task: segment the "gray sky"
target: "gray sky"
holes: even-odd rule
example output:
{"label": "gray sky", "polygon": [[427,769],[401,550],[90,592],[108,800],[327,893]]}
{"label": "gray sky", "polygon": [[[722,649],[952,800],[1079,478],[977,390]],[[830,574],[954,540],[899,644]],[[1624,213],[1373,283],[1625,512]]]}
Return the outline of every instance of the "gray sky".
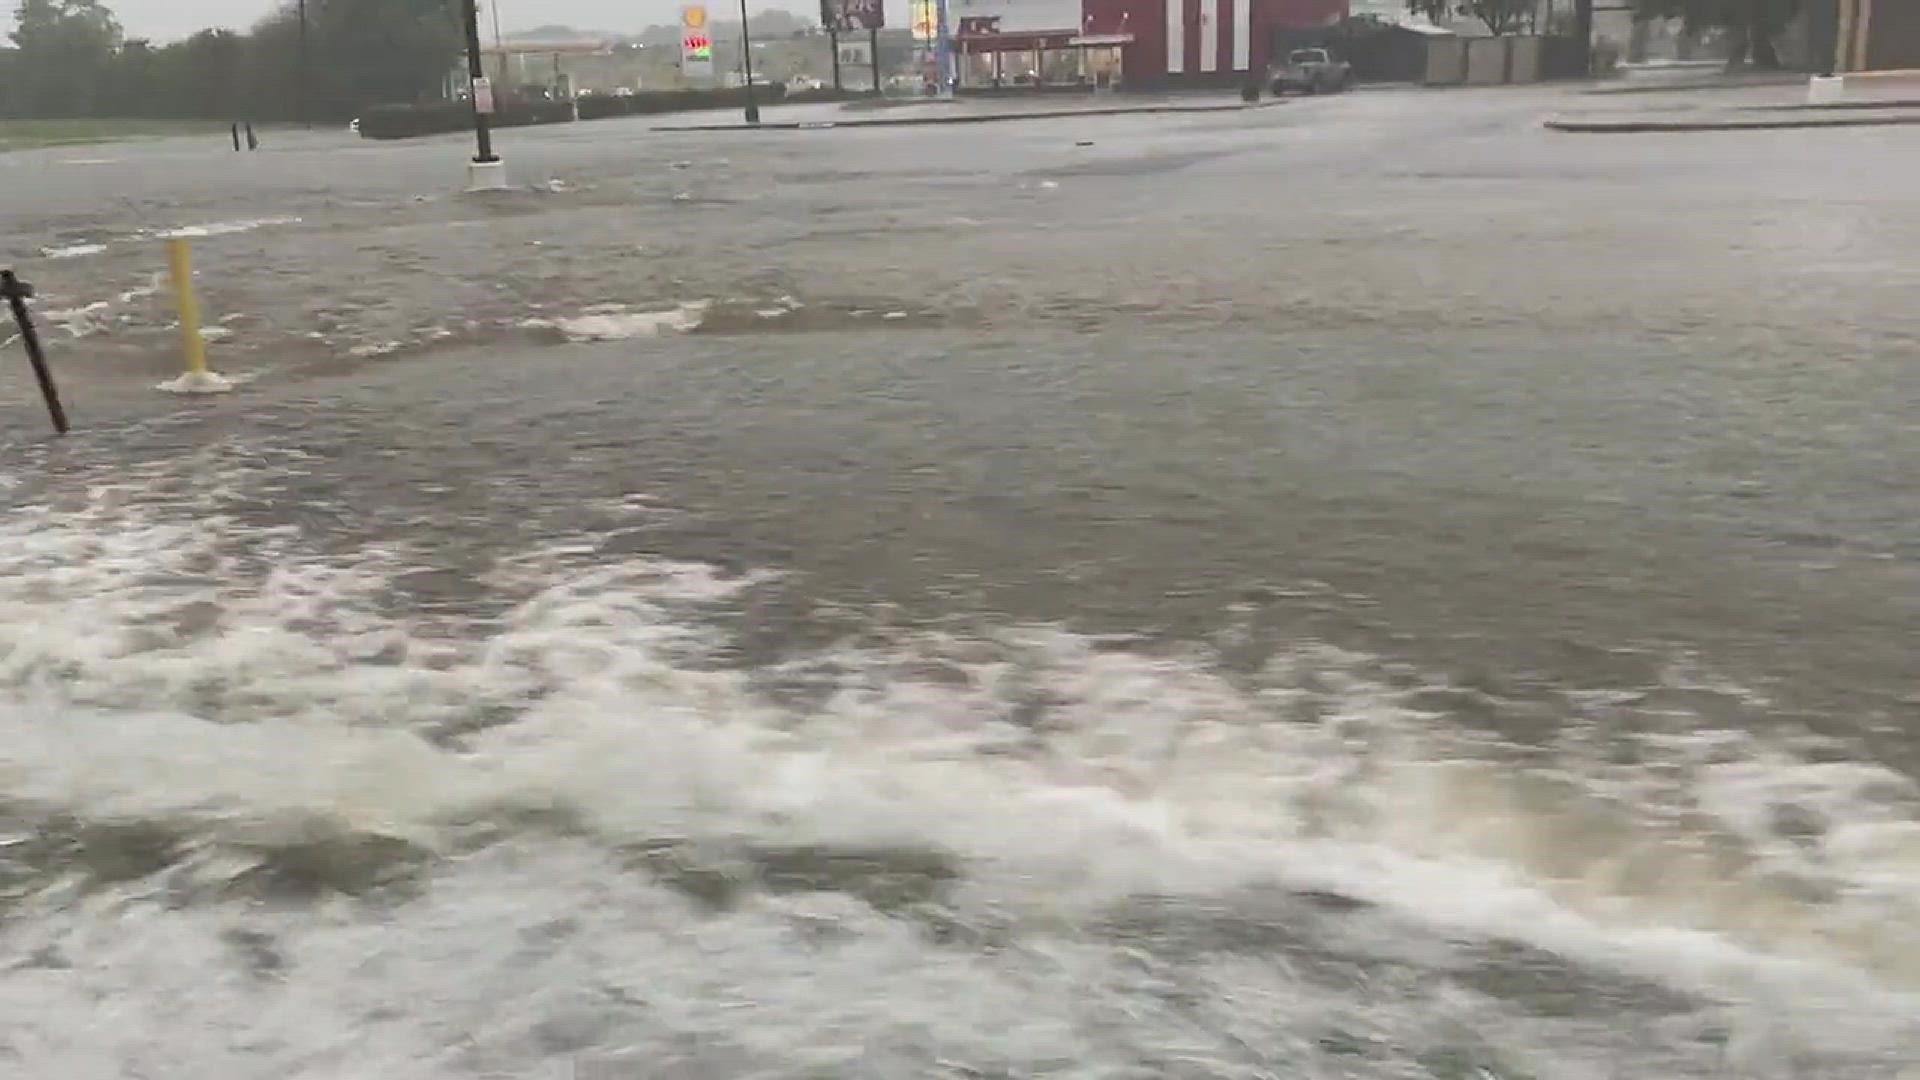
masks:
{"label": "gray sky", "polygon": [[[502,26],[511,31],[546,24],[562,24],[615,32],[636,32],[651,24],[675,22],[682,0],[499,0]],[[166,40],[185,36],[209,26],[244,29],[279,6],[278,0],[105,0],[116,13],[129,36]],[[748,0],[752,11],[770,8],[807,9],[805,0],[778,1]],[[3,4],[10,15],[12,3]],[[724,6],[708,0],[710,7]],[[0,22],[10,23],[10,18],[0,18]]]}

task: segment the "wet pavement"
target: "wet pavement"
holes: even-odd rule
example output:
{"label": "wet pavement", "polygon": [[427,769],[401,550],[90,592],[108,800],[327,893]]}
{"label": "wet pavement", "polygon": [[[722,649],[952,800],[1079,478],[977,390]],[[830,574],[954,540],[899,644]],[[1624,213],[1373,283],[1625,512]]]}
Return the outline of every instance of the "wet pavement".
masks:
{"label": "wet pavement", "polygon": [[[1594,99],[1540,88],[1349,94],[1254,111],[875,130],[660,134],[644,118],[505,133],[513,193],[464,197],[462,139],[366,145],[341,132],[278,133],[254,156],[176,140],[6,155],[8,254],[36,284],[79,435],[47,439],[21,364],[0,373],[10,435],[0,723],[0,1049],[37,1073],[441,1076],[528,1075],[578,1057],[700,1076],[1884,1076],[1919,1057],[1920,807],[1912,636],[1920,621],[1920,322],[1918,147],[1898,129],[1581,140],[1541,130],[1542,117]],[[158,240],[193,232],[217,369],[246,380],[234,395],[186,401],[152,391],[176,364]],[[102,1000],[129,1019],[110,1035],[79,1019]]]}

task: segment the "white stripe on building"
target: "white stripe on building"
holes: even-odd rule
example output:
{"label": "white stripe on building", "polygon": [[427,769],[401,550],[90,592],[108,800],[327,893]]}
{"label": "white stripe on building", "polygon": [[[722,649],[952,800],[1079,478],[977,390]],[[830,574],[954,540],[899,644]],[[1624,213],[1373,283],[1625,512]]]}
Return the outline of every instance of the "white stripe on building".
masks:
{"label": "white stripe on building", "polygon": [[1219,0],[1201,0],[1200,6],[1199,29],[1200,34],[1199,65],[1203,74],[1218,71],[1219,37],[1218,17],[1219,13]]}
{"label": "white stripe on building", "polygon": [[1252,37],[1251,0],[1232,0],[1232,55],[1233,71],[1248,71],[1251,65],[1250,49]]}
{"label": "white stripe on building", "polygon": [[1168,44],[1167,69],[1168,74],[1179,74],[1184,72],[1185,41],[1184,0],[1163,0],[1167,21],[1167,40]]}

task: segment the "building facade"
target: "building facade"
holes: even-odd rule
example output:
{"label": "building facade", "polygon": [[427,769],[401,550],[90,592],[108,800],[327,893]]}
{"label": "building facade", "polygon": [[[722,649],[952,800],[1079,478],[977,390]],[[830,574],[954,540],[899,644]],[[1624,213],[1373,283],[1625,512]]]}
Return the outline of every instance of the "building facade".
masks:
{"label": "building facade", "polygon": [[1808,25],[1810,49],[1818,59],[1817,67],[1840,73],[1903,71],[1920,69],[1920,4],[1912,0],[1810,0],[1804,12]]}
{"label": "building facade", "polygon": [[[1007,53],[1025,53],[1037,57],[1062,50],[1097,51],[1117,58],[1117,80],[1130,87],[1236,84],[1266,69],[1275,52],[1317,40],[1348,16],[1349,0],[949,0],[956,45],[963,57],[995,56]],[[1036,71],[1048,66],[1036,58]]]}

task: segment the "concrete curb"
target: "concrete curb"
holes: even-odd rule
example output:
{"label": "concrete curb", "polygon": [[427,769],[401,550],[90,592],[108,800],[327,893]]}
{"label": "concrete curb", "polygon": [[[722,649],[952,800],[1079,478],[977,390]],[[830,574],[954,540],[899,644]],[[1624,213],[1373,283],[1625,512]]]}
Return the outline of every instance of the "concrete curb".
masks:
{"label": "concrete curb", "polygon": [[806,121],[768,121],[752,126],[741,123],[690,125],[660,125],[650,129],[657,132],[786,131],[849,128],[955,125],[1066,118],[1082,118],[1150,114],[1208,114],[1249,111],[1287,105],[1283,99],[1254,103],[1238,102],[1209,105],[1162,104],[1099,109],[1064,109],[1009,113]]}
{"label": "concrete curb", "polygon": [[1740,111],[1763,112],[1791,112],[1800,111],[1823,112],[1838,112],[1904,109],[1920,109],[1920,98],[1845,101],[1818,103],[1776,104],[1743,106]]}
{"label": "concrete curb", "polygon": [[1627,134],[1744,131],[1920,125],[1920,112],[1894,116],[1876,117],[1834,117],[1770,120],[1668,121],[1634,120],[1608,121],[1546,120],[1543,125],[1549,130],[1574,134]]}
{"label": "concrete curb", "polygon": [[1781,73],[1773,75],[1749,76],[1733,76],[1696,80],[1677,80],[1670,82],[1651,80],[1646,82],[1589,88],[1578,92],[1584,96],[1604,97],[1680,93],[1696,93],[1729,92],[1789,86],[1805,87],[1807,76],[1803,73]]}

